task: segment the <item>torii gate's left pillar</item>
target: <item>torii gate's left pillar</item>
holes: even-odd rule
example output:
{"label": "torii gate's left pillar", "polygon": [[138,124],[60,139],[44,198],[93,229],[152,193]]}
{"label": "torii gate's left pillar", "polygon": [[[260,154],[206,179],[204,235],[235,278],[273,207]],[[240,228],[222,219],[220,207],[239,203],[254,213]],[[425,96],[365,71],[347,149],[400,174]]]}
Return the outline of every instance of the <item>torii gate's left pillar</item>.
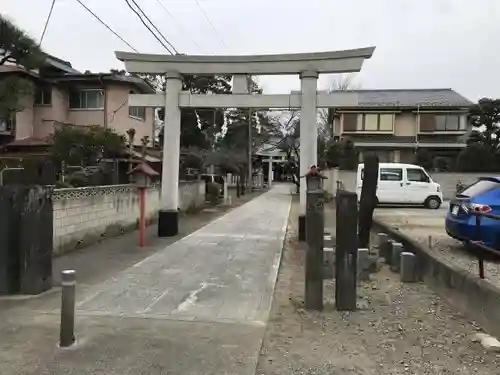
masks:
{"label": "torii gate's left pillar", "polygon": [[161,188],[161,207],[158,220],[158,237],[171,237],[177,235],[179,230],[179,172],[180,150],[181,114],[179,103],[179,95],[182,89],[182,78],[180,74],[176,72],[168,72],[165,77],[166,81],[165,110],[162,165]]}

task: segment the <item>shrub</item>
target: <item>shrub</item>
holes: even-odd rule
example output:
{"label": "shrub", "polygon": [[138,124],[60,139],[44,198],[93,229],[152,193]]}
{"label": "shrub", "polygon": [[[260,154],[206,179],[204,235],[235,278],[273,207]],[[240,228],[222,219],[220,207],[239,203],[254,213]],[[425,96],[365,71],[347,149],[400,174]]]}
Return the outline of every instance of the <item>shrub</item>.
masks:
{"label": "shrub", "polygon": [[440,171],[446,171],[450,168],[448,166],[448,161],[446,158],[442,157],[436,157],[434,161],[434,165],[437,170]]}
{"label": "shrub", "polygon": [[457,170],[461,172],[487,172],[494,171],[498,170],[498,162],[496,157],[492,154],[488,148],[478,143],[472,143],[462,150],[458,156],[457,161]]}
{"label": "shrub", "polygon": [[424,148],[418,148],[415,154],[415,164],[419,165],[428,170],[432,168],[433,164],[432,156],[429,150]]}
{"label": "shrub", "polygon": [[352,170],[357,168],[359,157],[358,151],[352,141],[348,139],[342,139],[344,140],[337,141],[337,140],[329,142],[326,146],[325,155],[325,161],[328,167],[337,167],[344,170]]}
{"label": "shrub", "polygon": [[220,193],[221,185],[219,184],[210,182],[206,184],[206,199],[212,204],[218,204],[220,200]]}

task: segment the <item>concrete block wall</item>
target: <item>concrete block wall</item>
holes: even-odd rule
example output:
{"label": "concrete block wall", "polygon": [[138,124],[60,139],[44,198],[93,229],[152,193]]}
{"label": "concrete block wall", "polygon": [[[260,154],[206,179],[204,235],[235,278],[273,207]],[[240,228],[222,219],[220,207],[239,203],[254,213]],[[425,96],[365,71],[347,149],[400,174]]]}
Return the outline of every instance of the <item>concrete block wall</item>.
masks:
{"label": "concrete block wall", "polygon": [[[134,228],[137,224],[139,216],[139,194],[137,188],[132,185],[118,185],[114,186],[89,187],[54,190],[53,200],[54,240],[54,253],[57,254],[93,243],[104,237],[111,237]],[[179,188],[180,209],[185,210],[189,207],[199,207],[205,203],[205,183],[201,181],[187,181],[180,183]],[[146,217],[149,223],[154,219],[161,206],[159,187],[152,187],[147,190],[146,201]]]}
{"label": "concrete block wall", "polygon": [[[185,211],[192,208],[196,208],[202,206],[205,202],[205,181],[181,181],[179,184],[179,202],[181,211]],[[159,201],[157,206],[159,210]],[[159,193],[158,198],[159,200]]]}

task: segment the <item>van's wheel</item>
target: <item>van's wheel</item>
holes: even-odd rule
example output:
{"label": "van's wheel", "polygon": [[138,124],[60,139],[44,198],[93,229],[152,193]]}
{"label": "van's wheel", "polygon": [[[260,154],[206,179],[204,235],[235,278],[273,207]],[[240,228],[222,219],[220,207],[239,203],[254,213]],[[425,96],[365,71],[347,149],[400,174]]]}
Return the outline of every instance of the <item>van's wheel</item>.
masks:
{"label": "van's wheel", "polygon": [[441,201],[438,197],[430,196],[432,197],[428,197],[424,203],[425,207],[431,209],[439,209],[439,208],[441,205]]}

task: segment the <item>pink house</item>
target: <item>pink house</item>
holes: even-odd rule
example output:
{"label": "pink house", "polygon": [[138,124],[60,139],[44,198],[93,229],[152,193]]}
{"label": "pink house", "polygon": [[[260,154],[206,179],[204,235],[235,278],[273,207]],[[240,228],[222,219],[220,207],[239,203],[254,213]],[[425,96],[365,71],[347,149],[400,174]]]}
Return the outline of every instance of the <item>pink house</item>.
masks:
{"label": "pink house", "polygon": [[120,134],[125,135],[128,129],[134,128],[136,132],[134,144],[140,145],[142,136],[149,136],[150,147],[154,138],[154,110],[149,108],[128,107],[128,94],[133,93],[152,93],[156,92],[145,81],[137,77],[127,76],[121,73],[82,73],[72,68],[69,62],[47,55],[46,65],[37,72],[27,71],[19,67],[6,65],[0,66],[0,74],[14,74],[25,77],[33,82],[35,87],[34,94],[23,97],[21,105],[23,109],[10,119],[0,119],[0,145],[12,144],[37,145],[45,143],[48,136],[52,134],[57,124],[69,124],[85,126],[90,125],[99,125],[110,128]]}

